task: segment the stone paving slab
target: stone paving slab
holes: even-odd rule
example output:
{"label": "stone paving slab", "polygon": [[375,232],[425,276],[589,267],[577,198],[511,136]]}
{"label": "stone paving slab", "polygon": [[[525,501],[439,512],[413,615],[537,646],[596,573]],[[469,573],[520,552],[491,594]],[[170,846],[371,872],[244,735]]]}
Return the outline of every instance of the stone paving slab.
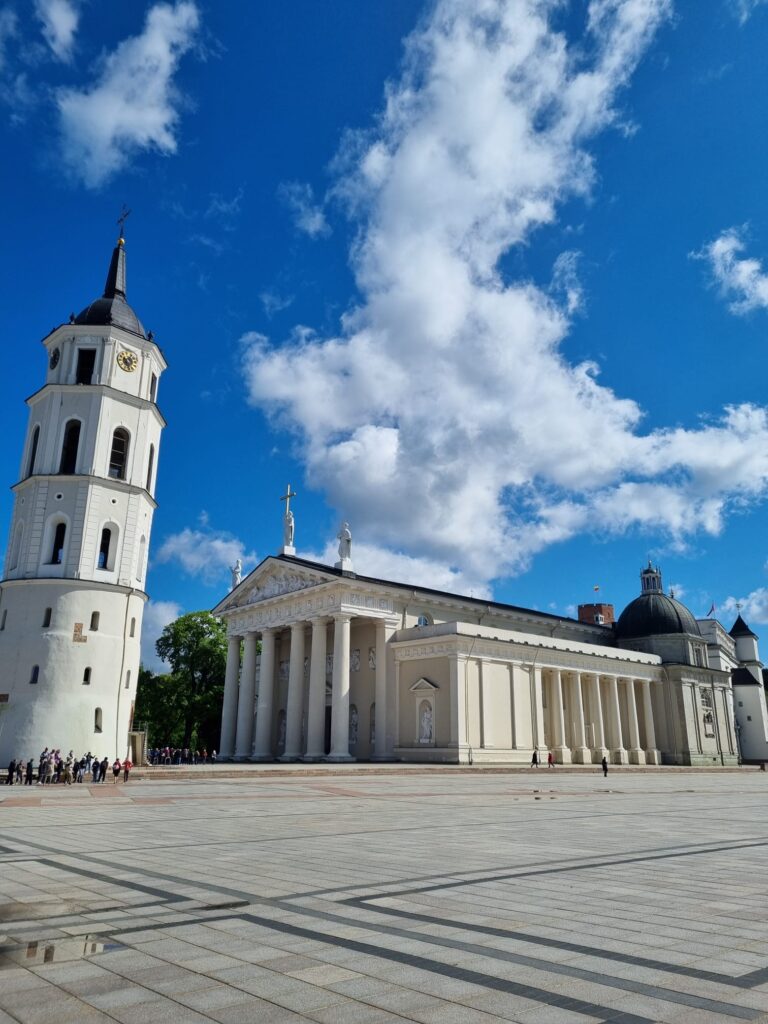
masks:
{"label": "stone paving slab", "polygon": [[768,1021],[768,774],[753,770],[614,770],[606,781],[596,770],[548,771],[401,766],[285,767],[233,765],[140,773],[126,785],[0,788],[0,1024],[218,1022],[222,1024],[388,1024],[410,1020],[426,1024],[627,1024]]}

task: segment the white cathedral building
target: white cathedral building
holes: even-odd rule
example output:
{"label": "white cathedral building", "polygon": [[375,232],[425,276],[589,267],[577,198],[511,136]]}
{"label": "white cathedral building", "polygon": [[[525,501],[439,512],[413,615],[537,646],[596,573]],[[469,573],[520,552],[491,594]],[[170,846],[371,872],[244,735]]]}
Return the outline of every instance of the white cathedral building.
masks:
{"label": "white cathedral building", "polygon": [[353,570],[349,527],[341,528],[340,560],[334,567],[296,557],[293,545],[293,517],[287,513],[283,551],[262,561],[243,581],[236,565],[232,591],[213,609],[226,623],[229,640],[219,756],[240,761],[397,760],[420,762],[530,764],[534,754],[545,763],[550,750],[558,763],[599,764],[603,757],[613,764],[735,765],[741,760],[768,760],[768,716],[756,638],[740,616],[729,634],[716,619],[697,620],[685,606],[664,592],[660,570],[649,564],[641,573],[641,591],[614,623],[611,605],[582,605],[577,619],[356,574]]}
{"label": "white cathedral building", "polygon": [[14,503],[0,597],[0,764],[16,757],[36,759],[44,745],[109,757],[125,757],[138,679],[143,608],[147,598],[144,587],[155,499],[154,495],[160,437],[165,423],[157,405],[158,382],[166,366],[162,353],[127,302],[125,241],[120,238],[113,252],[103,295],[42,340],[46,357],[46,381],[27,401],[29,418],[18,481],[13,486]]}

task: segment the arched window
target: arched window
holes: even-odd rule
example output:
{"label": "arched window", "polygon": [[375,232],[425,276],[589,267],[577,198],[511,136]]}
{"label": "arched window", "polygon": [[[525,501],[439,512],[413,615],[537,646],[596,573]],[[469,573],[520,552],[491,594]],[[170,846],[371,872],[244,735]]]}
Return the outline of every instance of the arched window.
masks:
{"label": "arched window", "polygon": [[90,626],[90,630],[95,632],[99,630],[100,614],[98,611],[93,611],[91,617]]}
{"label": "arched window", "polygon": [[111,478],[120,479],[125,479],[127,467],[129,444],[129,436],[128,431],[121,427],[116,429],[113,434],[108,474]]}
{"label": "arched window", "polygon": [[110,551],[112,536],[112,530],[108,527],[104,527],[101,534],[100,545],[97,566],[100,569],[108,569]]}
{"label": "arched window", "polygon": [[140,540],[138,558],[136,573],[136,578],[139,582],[143,579],[144,567],[146,552],[146,538],[143,534]]}
{"label": "arched window", "polygon": [[34,470],[40,435],[40,426],[36,425],[33,432],[26,477],[31,476],[34,472]]}
{"label": "arched window", "polygon": [[99,706],[95,709],[94,720],[94,732],[98,733],[102,733],[102,710]]}
{"label": "arched window", "polygon": [[148,463],[146,486],[146,490],[151,493],[152,478],[154,461],[155,450],[154,445],[150,445]]}
{"label": "arched window", "polygon": [[63,561],[64,547],[66,536],[66,525],[63,521],[56,524],[54,534],[50,560],[49,564],[60,565]]}
{"label": "arched window", "polygon": [[425,627],[431,625],[432,623],[431,617],[425,613],[423,612],[419,614],[417,621],[417,627]]}
{"label": "arched window", "polygon": [[135,635],[136,620],[134,616],[131,620],[130,627],[130,637],[134,637]]}
{"label": "arched window", "polygon": [[37,684],[39,679],[39,665],[34,665],[31,672],[30,681],[29,679],[30,684]]}
{"label": "arched window", "polygon": [[65,427],[62,448],[59,473],[70,475],[76,473],[78,451],[81,428],[81,421],[73,419],[68,421]]}
{"label": "arched window", "polygon": [[49,628],[51,624],[52,614],[52,608],[49,607],[45,609],[43,620],[43,628]]}
{"label": "arched window", "polygon": [[125,688],[128,689],[130,688],[131,675],[131,671],[129,669],[126,674],[125,683]]}
{"label": "arched window", "polygon": [[154,403],[156,401],[157,389],[157,376],[152,373],[150,383],[150,401]]}
{"label": "arched window", "polygon": [[86,667],[84,671],[83,678],[83,685],[90,685],[91,681],[91,667]]}
{"label": "arched window", "polygon": [[4,631],[5,629],[7,617],[7,609],[5,609],[2,614],[2,618],[0,621],[0,631]]}
{"label": "arched window", "polygon": [[9,571],[15,570],[18,566],[20,555],[24,526],[21,522],[17,524],[9,565]]}
{"label": "arched window", "polygon": [[710,690],[700,689],[700,696],[703,713],[704,736],[709,737],[715,737],[714,718],[714,705],[712,695]]}

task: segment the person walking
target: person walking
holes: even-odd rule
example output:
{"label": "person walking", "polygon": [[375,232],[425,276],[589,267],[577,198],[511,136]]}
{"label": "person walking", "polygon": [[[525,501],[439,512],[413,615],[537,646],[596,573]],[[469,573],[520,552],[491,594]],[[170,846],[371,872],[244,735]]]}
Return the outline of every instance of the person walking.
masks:
{"label": "person walking", "polygon": [[548,768],[554,768],[555,764],[553,753],[549,750],[547,760]]}
{"label": "person walking", "polygon": [[117,784],[116,783],[121,771],[121,763],[119,759],[120,758],[116,758],[112,765],[113,779],[113,783]]}
{"label": "person walking", "polygon": [[126,758],[123,763],[124,779],[124,783],[127,783],[129,777],[129,773],[133,766],[133,765],[129,758]]}
{"label": "person walking", "polygon": [[16,784],[21,785],[23,782],[23,773],[25,768],[25,764],[21,759],[17,759],[16,766]]}
{"label": "person walking", "polygon": [[530,768],[538,768],[538,755],[536,750],[534,750],[533,753]]}
{"label": "person walking", "polygon": [[25,781],[25,785],[33,785],[34,767],[32,758],[28,759],[26,764]]}
{"label": "person walking", "polygon": [[92,772],[92,780],[94,784],[99,783],[100,771],[100,763],[98,758],[94,758],[92,762],[91,768]]}
{"label": "person walking", "polygon": [[605,756],[603,756],[601,764],[604,776],[607,778],[608,774],[608,764],[607,760]]}
{"label": "person walking", "polygon": [[102,760],[100,766],[100,783],[104,784],[109,766],[108,758],[105,756]]}

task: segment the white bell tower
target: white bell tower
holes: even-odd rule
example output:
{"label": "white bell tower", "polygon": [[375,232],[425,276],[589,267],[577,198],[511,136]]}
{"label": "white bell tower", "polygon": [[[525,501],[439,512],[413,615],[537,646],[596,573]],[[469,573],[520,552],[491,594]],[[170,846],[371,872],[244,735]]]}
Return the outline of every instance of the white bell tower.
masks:
{"label": "white bell tower", "polygon": [[162,353],[127,302],[125,240],[120,238],[113,252],[103,296],[44,338],[48,370],[42,387],[27,399],[29,421],[18,481],[13,485],[14,503],[0,597],[0,766],[15,758],[36,758],[44,747],[125,758],[138,678],[145,582],[160,438],[165,422],[156,405],[159,379],[166,366]]}

